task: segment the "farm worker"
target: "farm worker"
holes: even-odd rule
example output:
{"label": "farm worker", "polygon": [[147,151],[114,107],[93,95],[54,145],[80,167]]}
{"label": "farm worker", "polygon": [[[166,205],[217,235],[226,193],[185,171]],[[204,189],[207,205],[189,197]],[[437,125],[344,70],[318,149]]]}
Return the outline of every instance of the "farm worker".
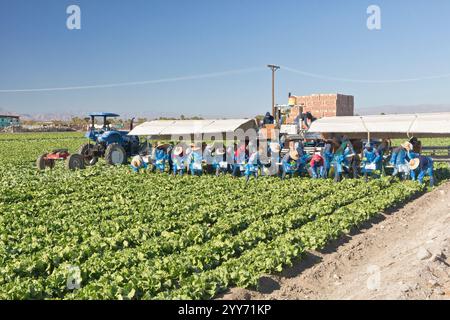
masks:
{"label": "farm worker", "polygon": [[391,142],[387,139],[383,139],[382,143],[378,146],[377,151],[380,157],[380,160],[377,165],[377,170],[380,170],[384,176],[385,172],[385,155],[387,155],[390,149]]}
{"label": "farm worker", "polygon": [[394,166],[394,170],[392,174],[393,177],[400,173],[402,173],[405,180],[410,173],[410,168],[408,164],[409,160],[408,154],[413,148],[413,146],[407,141],[403,142],[400,147],[395,149],[391,158],[391,162]]}
{"label": "farm worker", "polygon": [[420,154],[422,151],[422,145],[421,141],[419,141],[416,137],[412,137],[409,141],[413,147],[412,150],[415,154],[416,153]]}
{"label": "farm worker", "polygon": [[282,158],[282,172],[281,179],[285,179],[285,178],[287,174],[292,178],[293,174],[298,170],[298,164],[299,156],[297,152],[298,151],[292,150]]}
{"label": "farm worker", "polygon": [[205,145],[203,153],[203,158],[206,164],[206,172],[209,174],[213,173],[213,170],[215,173],[215,168],[213,165],[214,161],[213,152],[214,144],[212,145]]}
{"label": "farm worker", "polygon": [[258,151],[259,163],[261,175],[266,176],[273,176],[279,174],[279,165],[281,165],[280,160],[280,154],[281,148],[279,143],[274,142],[270,142],[267,148],[260,146]]}
{"label": "farm worker", "polygon": [[245,165],[245,169],[244,174],[246,177],[247,184],[251,176],[254,176],[256,181],[258,177],[259,157],[259,155],[257,151],[255,146],[251,146],[249,152],[249,156],[248,161]]}
{"label": "farm worker", "polygon": [[216,176],[220,176],[220,173],[226,174],[228,170],[228,164],[226,161],[225,156],[226,152],[224,148],[220,147],[221,148],[216,148],[212,162],[212,165],[215,172]]}
{"label": "farm worker", "polygon": [[348,137],[344,136],[344,140],[347,141],[347,145],[344,151],[344,170],[346,170],[349,174],[350,172],[350,167],[353,174],[353,177],[355,180],[358,176],[357,160],[356,153],[352,144]]}
{"label": "farm worker", "polygon": [[329,171],[331,167],[331,163],[333,159],[332,141],[328,140],[325,143],[324,149],[322,151],[322,156],[324,160],[324,178],[327,178]]}
{"label": "farm worker", "polygon": [[157,145],[153,151],[152,160],[153,158],[153,167],[152,171],[159,170],[157,171],[164,172],[165,168],[165,163],[167,159],[167,155],[163,147],[163,145]]}
{"label": "farm worker", "polygon": [[166,151],[166,158],[168,159],[168,163],[169,173],[170,175],[172,172],[173,166],[172,157],[173,147],[174,149],[173,143],[171,143],[167,146]]}
{"label": "farm worker", "polygon": [[234,167],[234,159],[235,145],[231,145],[226,148],[226,160],[227,164],[228,172],[232,172]]}
{"label": "farm worker", "polygon": [[137,155],[133,157],[131,161],[131,167],[134,172],[137,173],[141,170],[139,169],[147,169],[147,164],[144,160],[142,156],[138,155]]}
{"label": "farm worker", "polygon": [[203,171],[202,166],[202,160],[203,162],[202,155],[202,148],[201,144],[195,144],[192,148],[192,152],[190,155],[190,161],[189,163],[191,174],[197,176],[201,176]]}
{"label": "farm worker", "polygon": [[381,163],[381,158],[378,152],[372,145],[370,142],[367,142],[363,151],[362,166],[362,172],[366,181],[368,180],[368,174],[372,175],[375,170],[377,170],[378,164],[380,161]]}
{"label": "farm worker", "polygon": [[179,145],[173,150],[172,157],[173,167],[172,171],[174,176],[178,174],[178,175],[182,176],[184,173],[186,169],[186,152],[184,152],[183,147],[184,146]]}
{"label": "farm worker", "polygon": [[415,153],[410,155],[413,157],[410,161],[410,174],[413,181],[417,180],[416,179],[416,169],[419,169],[419,174],[417,178],[417,179],[421,185],[423,182],[423,178],[428,175],[430,178],[430,187],[434,186],[433,163],[432,157],[428,157],[417,154],[416,155]]}
{"label": "farm worker", "polygon": [[335,152],[332,164],[333,164],[334,170],[335,175],[334,180],[336,182],[340,181],[340,177],[341,175],[344,171],[344,164],[345,158],[344,153],[347,148],[347,141],[342,141],[342,142],[339,148]]}
{"label": "farm worker", "polygon": [[317,153],[312,156],[312,157],[310,161],[311,174],[313,178],[313,179],[317,179],[319,177],[325,177],[324,173],[325,169],[325,161],[323,157],[318,153]]}
{"label": "farm worker", "polygon": [[266,112],[265,116],[263,120],[263,125],[272,124],[274,123],[274,117],[269,113],[271,112]]}
{"label": "farm worker", "polygon": [[233,177],[236,177],[242,173],[240,172],[245,170],[244,166],[246,162],[246,148],[244,143],[241,143],[236,149],[236,150],[234,154],[234,158],[233,171],[232,173]]}

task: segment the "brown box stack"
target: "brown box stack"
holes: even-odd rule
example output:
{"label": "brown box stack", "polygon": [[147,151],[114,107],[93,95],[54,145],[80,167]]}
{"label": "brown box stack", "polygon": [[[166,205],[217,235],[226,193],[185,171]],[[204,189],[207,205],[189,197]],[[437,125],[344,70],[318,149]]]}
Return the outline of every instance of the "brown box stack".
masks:
{"label": "brown box stack", "polygon": [[[313,116],[317,118],[339,116],[354,116],[354,97],[349,95],[335,94],[314,94],[310,96],[296,96],[297,105],[304,105],[303,112],[311,112]],[[297,115],[299,114],[299,107],[292,107],[290,115],[288,121],[292,123]]]}

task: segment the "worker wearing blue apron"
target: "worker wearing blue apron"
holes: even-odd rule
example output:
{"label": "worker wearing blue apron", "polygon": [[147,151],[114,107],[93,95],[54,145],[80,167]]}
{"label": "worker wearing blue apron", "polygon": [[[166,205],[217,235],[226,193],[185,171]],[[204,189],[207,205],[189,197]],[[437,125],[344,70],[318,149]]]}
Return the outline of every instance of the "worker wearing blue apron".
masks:
{"label": "worker wearing blue apron", "polygon": [[228,170],[228,164],[225,157],[226,152],[224,148],[222,147],[220,148],[216,148],[214,155],[212,159],[212,166],[216,176],[219,176],[221,173],[226,174]]}
{"label": "worker wearing blue apron", "polygon": [[379,169],[379,164],[381,161],[381,157],[376,149],[372,146],[370,142],[367,142],[363,151],[363,156],[361,164],[362,164],[362,168],[361,170],[364,175],[365,180],[367,181],[368,179],[368,175],[373,175],[374,172]]}
{"label": "worker wearing blue apron", "polygon": [[322,151],[322,156],[324,160],[324,166],[323,177],[326,178],[328,177],[328,174],[330,170],[333,159],[332,145],[330,141],[327,141],[325,144],[324,148]]}
{"label": "worker wearing blue apron", "polygon": [[157,170],[160,172],[164,172],[165,168],[165,164],[167,159],[167,155],[164,149],[160,147],[156,146],[154,151],[153,164],[153,171]]}
{"label": "worker wearing blue apron", "polygon": [[298,171],[298,164],[299,156],[297,152],[298,151],[292,150],[282,158],[282,170],[281,179],[285,179],[286,175],[289,175],[291,179],[292,178],[294,174],[294,173]]}
{"label": "worker wearing blue apron", "polygon": [[401,174],[403,175],[403,179],[406,179],[410,174],[409,158],[408,153],[412,150],[412,146],[408,141],[404,141],[399,148],[394,149],[390,162],[394,166],[394,170],[392,174],[393,177],[400,173]]}
{"label": "worker wearing blue apron", "polygon": [[184,151],[182,146],[176,146],[172,153],[172,159],[173,167],[172,171],[174,176],[178,174],[178,175],[182,176],[185,173],[186,169],[186,154]]}
{"label": "worker wearing blue apron", "polygon": [[430,187],[434,187],[434,177],[433,166],[434,164],[432,158],[420,155],[416,153],[410,152],[409,155],[411,159],[410,164],[410,174],[413,181],[417,180],[416,179],[416,170],[418,169],[419,173],[417,177],[418,183],[422,184],[425,176],[430,176]]}
{"label": "worker wearing blue apron", "polygon": [[132,168],[133,172],[137,173],[142,169],[147,169],[147,164],[144,160],[142,156],[139,155],[135,155],[131,161],[130,167]]}
{"label": "worker wearing blue apron", "polygon": [[259,161],[258,152],[253,148],[254,149],[250,151],[250,153],[248,161],[245,165],[245,169],[244,174],[246,177],[247,184],[251,176],[254,176],[256,181],[258,177]]}
{"label": "worker wearing blue apron", "polygon": [[192,147],[192,152],[190,156],[190,162],[189,166],[191,174],[197,176],[201,176],[203,171],[202,166],[202,160],[203,162],[202,155],[202,149],[201,145],[196,145]]}

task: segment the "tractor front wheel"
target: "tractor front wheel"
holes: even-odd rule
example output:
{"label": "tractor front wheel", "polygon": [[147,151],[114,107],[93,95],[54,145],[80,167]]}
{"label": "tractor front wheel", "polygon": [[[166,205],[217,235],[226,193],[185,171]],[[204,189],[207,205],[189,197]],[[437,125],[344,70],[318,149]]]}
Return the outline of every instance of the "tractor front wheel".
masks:
{"label": "tractor front wheel", "polygon": [[78,152],[82,157],[84,160],[84,165],[87,166],[92,166],[96,164],[98,160],[98,157],[94,156],[93,153],[94,146],[92,144],[88,143],[85,144],[80,147],[80,148]]}
{"label": "tractor front wheel", "polygon": [[81,155],[77,154],[71,154],[66,160],[66,168],[70,170],[83,169],[85,168],[85,163],[84,159]]}
{"label": "tractor front wheel", "polygon": [[112,143],[106,148],[105,155],[105,160],[107,164],[112,165],[121,165],[127,162],[127,155],[125,150],[122,146],[117,143]]}

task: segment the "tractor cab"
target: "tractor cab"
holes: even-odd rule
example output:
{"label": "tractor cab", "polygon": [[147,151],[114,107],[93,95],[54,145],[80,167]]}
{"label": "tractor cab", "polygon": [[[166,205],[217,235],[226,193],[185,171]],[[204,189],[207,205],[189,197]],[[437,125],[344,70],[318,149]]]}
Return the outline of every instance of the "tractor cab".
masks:
{"label": "tractor cab", "polygon": [[[139,153],[140,147],[140,142],[138,136],[128,136],[129,131],[123,130],[117,130],[111,126],[111,124],[108,120],[108,118],[115,118],[120,116],[114,113],[100,112],[102,113],[93,113],[89,114],[90,120],[90,124],[88,132],[84,135],[92,142],[87,143],[80,147],[79,153],[84,157],[85,165],[94,165],[98,160],[98,158],[104,157],[106,162],[109,164],[114,165],[126,163],[128,158]],[[95,123],[98,118],[103,119],[102,123],[99,125]],[[132,130],[134,118],[131,119],[130,130]]]}

